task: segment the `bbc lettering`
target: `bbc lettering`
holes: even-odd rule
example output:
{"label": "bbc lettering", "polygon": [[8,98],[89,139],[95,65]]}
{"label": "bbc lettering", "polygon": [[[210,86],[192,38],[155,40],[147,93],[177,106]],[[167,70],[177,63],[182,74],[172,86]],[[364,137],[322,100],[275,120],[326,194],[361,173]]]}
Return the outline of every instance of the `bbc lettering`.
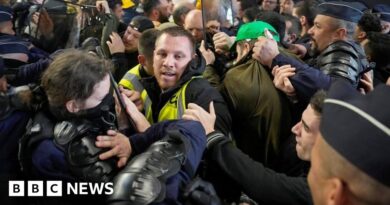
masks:
{"label": "bbc lettering", "polygon": [[[27,190],[27,196],[36,197],[41,197],[45,196],[50,197],[61,197],[63,194],[63,186],[62,181],[46,181],[44,184],[44,181],[27,181],[27,187],[24,186],[26,185],[25,181],[9,181],[9,196],[16,197],[21,197],[25,196]],[[81,182],[77,183],[66,183],[66,194],[69,195],[103,195],[101,194],[109,195],[113,194],[113,183],[96,183]],[[46,186],[43,185],[46,184]]]}
{"label": "bbc lettering", "polygon": [[[44,185],[43,181],[27,181],[27,186],[25,190],[25,181],[9,181],[9,196],[16,196],[14,197],[22,196],[20,197],[25,196],[25,191],[26,189],[27,191],[27,196],[36,197],[40,197],[44,196]],[[52,197],[58,197],[62,196],[62,181],[46,181],[46,183],[45,196]]]}

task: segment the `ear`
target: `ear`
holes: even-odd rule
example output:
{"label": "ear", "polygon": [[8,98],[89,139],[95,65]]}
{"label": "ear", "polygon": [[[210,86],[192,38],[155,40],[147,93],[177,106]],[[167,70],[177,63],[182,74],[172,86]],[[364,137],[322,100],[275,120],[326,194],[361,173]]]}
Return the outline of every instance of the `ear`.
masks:
{"label": "ear", "polygon": [[357,39],[365,39],[367,35],[366,32],[362,31],[360,32],[359,33],[357,37],[359,38]]}
{"label": "ear", "polygon": [[335,35],[337,38],[338,39],[344,39],[347,35],[347,30],[344,28],[340,28],[336,30]]}
{"label": "ear", "polygon": [[325,197],[328,205],[338,205],[347,204],[348,200],[347,192],[347,188],[342,180],[338,178],[330,178],[328,182],[328,193]]}
{"label": "ear", "polygon": [[157,9],[153,9],[152,12],[152,16],[156,18],[158,18],[160,14],[158,10]]}
{"label": "ear", "polygon": [[300,25],[301,23],[302,27],[306,26],[307,22],[307,20],[305,16],[301,16],[299,19],[300,21]]}
{"label": "ear", "polygon": [[138,62],[143,66],[145,66],[146,60],[145,56],[143,55],[138,55],[137,59],[138,57]]}
{"label": "ear", "polygon": [[297,39],[297,35],[293,33],[292,33],[287,36],[289,36],[288,39],[289,37],[289,42],[292,43],[296,41]]}
{"label": "ear", "polygon": [[70,100],[68,101],[67,101],[65,105],[67,110],[69,111],[67,112],[73,113],[77,113],[79,110],[79,108],[75,100]]}
{"label": "ear", "polygon": [[244,43],[244,50],[245,54],[249,53],[252,48],[250,44],[248,43]]}

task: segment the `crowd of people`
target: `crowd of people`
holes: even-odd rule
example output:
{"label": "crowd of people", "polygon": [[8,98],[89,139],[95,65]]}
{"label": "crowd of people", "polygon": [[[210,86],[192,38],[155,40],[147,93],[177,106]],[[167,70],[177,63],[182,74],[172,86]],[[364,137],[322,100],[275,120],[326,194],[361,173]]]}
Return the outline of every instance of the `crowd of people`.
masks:
{"label": "crowd of people", "polygon": [[[348,205],[373,204],[390,205],[390,154],[386,151],[390,144],[390,8],[389,2],[356,0],[97,0],[64,1],[60,0],[5,0],[0,2],[0,200],[6,204],[187,204],[202,205],[206,204],[275,205],[329,204]],[[9,197],[9,180],[59,180],[63,182],[78,182],[113,183],[114,194],[109,195],[20,198]]]}

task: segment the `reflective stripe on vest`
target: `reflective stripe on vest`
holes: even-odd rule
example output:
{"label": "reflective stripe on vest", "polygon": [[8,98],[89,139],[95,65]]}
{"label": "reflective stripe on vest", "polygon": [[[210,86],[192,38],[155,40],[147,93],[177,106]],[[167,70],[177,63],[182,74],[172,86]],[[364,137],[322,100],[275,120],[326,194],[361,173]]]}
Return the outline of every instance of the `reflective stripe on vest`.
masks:
{"label": "reflective stripe on vest", "polygon": [[187,87],[193,79],[198,78],[202,78],[202,76],[194,76],[194,77],[183,85],[181,89],[176,92],[168,101],[161,110],[158,117],[158,122],[160,122],[166,120],[170,120],[181,119],[183,115],[186,108],[186,101],[185,96]]}
{"label": "reflective stripe on vest", "polygon": [[140,93],[144,105],[145,115],[148,121],[152,123],[153,121],[152,113],[151,111],[152,103],[146,91],[140,81],[141,78],[140,73],[140,64],[138,64],[127,72],[124,77],[120,80],[119,84],[121,85],[125,88],[130,90],[134,90]]}

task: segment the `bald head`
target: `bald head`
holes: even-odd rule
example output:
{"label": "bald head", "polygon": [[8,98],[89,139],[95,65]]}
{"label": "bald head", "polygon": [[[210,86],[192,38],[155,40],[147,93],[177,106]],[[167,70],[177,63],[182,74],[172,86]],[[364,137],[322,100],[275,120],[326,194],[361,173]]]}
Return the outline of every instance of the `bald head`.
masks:
{"label": "bald head", "polygon": [[203,31],[202,18],[202,14],[200,10],[198,10],[194,9],[196,10],[191,10],[186,16],[184,24],[184,28],[191,33],[191,34],[195,39],[197,43],[200,43],[203,38]]}

